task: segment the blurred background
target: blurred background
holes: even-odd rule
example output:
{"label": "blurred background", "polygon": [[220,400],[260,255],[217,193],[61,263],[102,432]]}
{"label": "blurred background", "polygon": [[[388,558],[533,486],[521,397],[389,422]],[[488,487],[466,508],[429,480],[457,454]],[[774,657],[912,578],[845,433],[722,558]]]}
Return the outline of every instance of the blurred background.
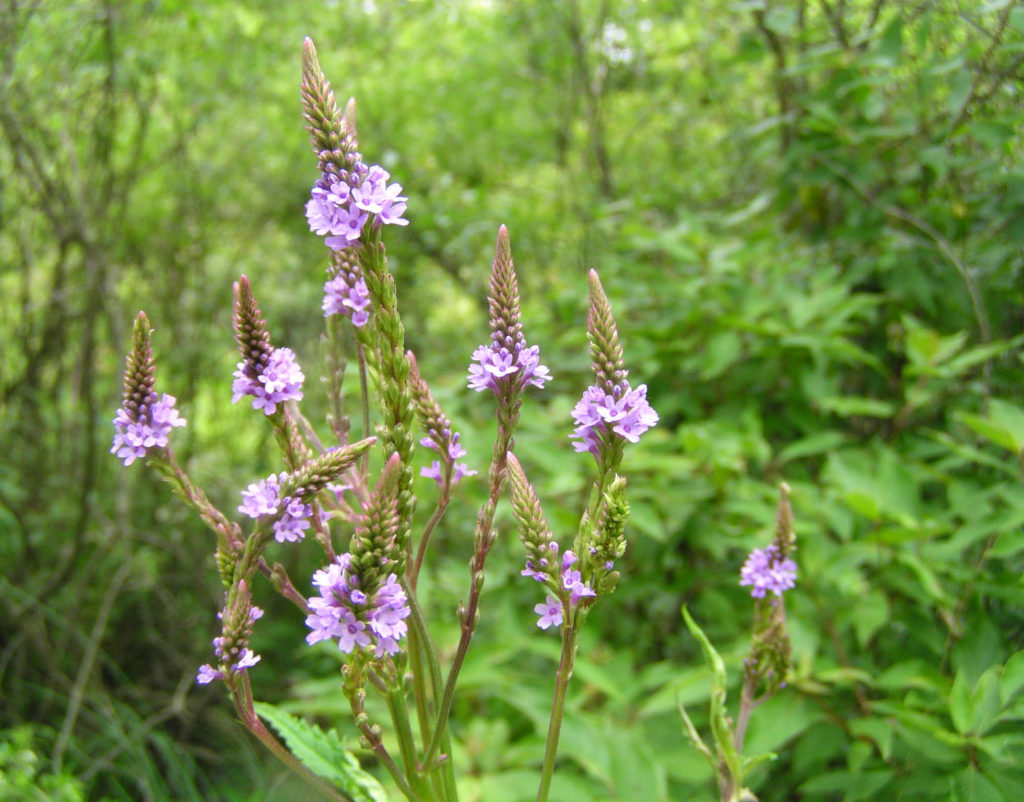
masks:
{"label": "blurred background", "polygon": [[[787,600],[795,661],[790,686],[756,712],[748,750],[779,753],[749,777],[761,800],[1022,800],[1024,648],[1024,412],[1021,407],[1024,240],[1024,5],[1006,0],[739,0],[590,0],[291,2],[9,0],[0,12],[0,799],[278,800],[315,798],[239,727],[221,688],[194,686],[196,666],[210,660],[220,598],[209,533],[141,463],[125,469],[108,452],[133,315],[145,308],[153,324],[159,389],[173,394],[190,424],[172,436],[176,453],[217,505],[233,513],[240,488],[280,468],[269,427],[244,404],[231,406],[231,281],[248,274],[277,343],[295,349],[306,372],[306,416],[322,421],[320,304],[327,250],[305,223],[303,205],[317,173],[298,105],[301,39],[312,35],[339,99],[357,97],[360,150],[405,186],[411,226],[386,232],[409,346],[483,476],[493,436],[492,403],[464,387],[471,349],[487,340],[485,288],[498,225],[508,225],[520,278],[526,331],[557,379],[526,403],[517,448],[557,535],[572,532],[594,465],[569,447],[570,410],[589,380],[585,334],[586,270],[597,268],[615,311],[634,385],[645,381],[661,422],[625,458],[633,508],[621,585],[588,619],[569,703],[553,799],[712,800],[708,768],[682,736],[677,700],[705,727],[709,676],[678,612],[684,602],[727,659],[736,690],[754,608],[737,575],[748,550],[770,541],[779,481],[792,485],[801,578]],[[557,639],[538,632],[509,509],[503,505],[476,637],[453,715],[464,800],[533,799],[557,657]],[[300,618],[263,584],[254,596],[268,611],[254,638],[264,661],[252,672],[256,694],[354,738],[332,651],[306,648]],[[472,523],[485,486],[480,476],[461,483],[422,585],[436,640],[449,650],[457,639],[454,606],[466,594]],[[295,577],[317,567],[312,551],[279,549]],[[420,515],[430,512],[434,484],[419,478]]]}

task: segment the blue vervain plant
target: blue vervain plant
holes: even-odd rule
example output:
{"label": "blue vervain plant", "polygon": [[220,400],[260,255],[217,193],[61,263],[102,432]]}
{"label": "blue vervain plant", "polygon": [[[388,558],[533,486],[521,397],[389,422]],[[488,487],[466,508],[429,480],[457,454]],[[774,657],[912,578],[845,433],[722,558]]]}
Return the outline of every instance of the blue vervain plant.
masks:
{"label": "blue vervain plant", "polygon": [[[172,429],[186,425],[169,394],[157,395],[148,317],[141,311],[136,319],[112,450],[127,465],[144,458],[216,534],[215,558],[225,595],[211,663],[198,668],[197,683],[223,682],[243,724],[283,762],[335,799],[384,800],[383,790],[333,736],[255,700],[250,675],[262,659],[251,648],[252,632],[264,612],[252,602],[259,574],[305,617],[307,643],[332,642],[344,656],[341,686],[362,739],[406,799],[418,802],[458,800],[449,722],[459,678],[479,620],[487,557],[496,540],[495,511],[507,489],[526,555],[522,575],[543,586],[542,598],[534,608],[539,629],[560,632],[561,648],[536,799],[549,798],[566,700],[584,622],[600,598],[613,592],[620,578],[615,562],[626,552],[627,482],[618,472],[625,448],[659,422],[643,384],[631,385],[613,313],[597,273],[590,271],[587,334],[594,379],[572,411],[574,448],[595,458],[596,474],[574,535],[556,540],[535,490],[515,454],[515,432],[526,393],[542,389],[553,378],[524,333],[517,278],[507,228],[499,228],[488,293],[490,340],[473,351],[467,387],[494,395],[497,433],[486,478],[487,497],[477,512],[466,601],[458,607],[459,641],[444,668],[416,594],[434,531],[443,519],[460,480],[477,473],[460,460],[467,452],[408,350],[383,238],[384,226],[404,226],[407,199],[382,166],[366,164],[357,148],[354,101],[340,110],[310,40],[304,42],[301,91],[303,110],[319,172],[305,210],[311,231],[324,237],[329,257],[322,309],[327,329],[328,426],[335,442],[326,446],[299,408],[305,376],[292,349],[274,344],[248,278],[242,275],[234,286],[233,324],[240,357],[232,385],[233,403],[246,399],[270,424],[281,453],[282,470],[251,483],[240,495],[244,527],[213,505],[178,462],[168,440]],[[745,668],[739,719],[734,726],[726,714],[724,664],[686,611],[685,620],[702,645],[713,674],[711,721],[716,752],[705,745],[683,710],[688,736],[711,761],[723,801],[752,797],[741,784],[748,762],[740,756],[746,722],[757,703],[784,683],[789,657],[782,594],[795,580],[791,515],[785,486],[773,545],[752,554],[740,579],[757,599],[753,646]],[[311,576],[316,593],[307,598],[270,553],[272,541],[297,549],[313,541],[323,554],[323,566]],[[432,512],[422,530],[414,533],[413,456],[417,421],[424,434],[418,442],[436,457],[420,473],[438,484]],[[357,364],[362,439],[353,440],[349,410],[354,406],[341,390],[349,361]],[[365,705],[368,691],[385,700],[398,755]],[[383,470],[373,475],[368,458],[372,448],[382,451]],[[287,746],[262,724],[262,716],[282,735]],[[369,436],[374,404],[378,435]]]}

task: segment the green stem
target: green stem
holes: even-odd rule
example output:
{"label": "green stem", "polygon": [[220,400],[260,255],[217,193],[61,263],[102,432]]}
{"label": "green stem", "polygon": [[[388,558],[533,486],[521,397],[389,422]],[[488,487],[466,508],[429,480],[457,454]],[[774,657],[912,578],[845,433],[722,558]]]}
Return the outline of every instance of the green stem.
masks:
{"label": "green stem", "polygon": [[415,590],[419,574],[432,533],[448,508],[451,498],[450,481],[439,498],[436,508],[425,526],[419,542],[416,556],[409,572],[409,582],[411,590]]}
{"label": "green stem", "polygon": [[390,687],[387,692],[387,703],[399,744],[399,750],[403,757],[406,778],[411,786],[415,789],[420,796],[430,797],[429,790],[424,780],[418,772],[417,750],[408,715],[406,700],[400,688]]}
{"label": "green stem", "polygon": [[575,611],[567,618],[567,622],[562,631],[562,651],[556,679],[541,779],[536,798],[538,802],[546,802],[553,774],[568,684],[572,674],[577,646],[578,623]]}

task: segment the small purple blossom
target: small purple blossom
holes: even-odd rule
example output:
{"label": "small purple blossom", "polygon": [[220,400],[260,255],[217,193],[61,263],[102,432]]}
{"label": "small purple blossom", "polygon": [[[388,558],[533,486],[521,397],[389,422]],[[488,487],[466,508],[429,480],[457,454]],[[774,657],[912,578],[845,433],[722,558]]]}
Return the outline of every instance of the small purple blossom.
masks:
{"label": "small purple blossom", "polygon": [[406,595],[395,574],[389,574],[385,582],[370,596],[360,588],[359,577],[349,571],[351,564],[351,555],[346,552],[325,568],[314,573],[312,583],[319,588],[320,596],[308,599],[311,612],[305,623],[311,630],[306,639],[309,644],[328,639],[336,639],[340,651],[350,653],[358,647],[374,646],[377,658],[396,654],[399,649],[399,640],[407,634],[406,618],[411,614]]}
{"label": "small purple blossom", "polygon": [[794,587],[797,570],[796,564],[790,559],[782,557],[776,545],[772,544],[762,549],[755,549],[746,560],[741,570],[740,586],[752,586],[751,597],[763,598],[769,590],[779,597],[784,591]]}
{"label": "small purple blossom", "polygon": [[[256,654],[249,648],[245,648],[241,652],[237,661],[226,668],[232,674],[243,671],[256,665],[261,660],[261,656]],[[196,682],[203,685],[208,684],[217,679],[226,679],[226,670],[215,668],[208,664],[204,664],[197,670]],[[215,655],[221,660],[225,659],[226,655],[223,648],[223,638],[214,638]]]}
{"label": "small purple blossom", "polygon": [[292,350],[287,348],[276,348],[271,353],[266,365],[253,377],[248,374],[245,361],[238,362],[234,375],[232,403],[236,402],[246,395],[253,396],[252,405],[254,409],[261,409],[268,415],[273,415],[278,405],[290,400],[300,400],[304,397],[301,388],[304,376]]}
{"label": "small purple blossom", "polygon": [[430,466],[421,468],[421,476],[433,479],[440,485],[444,485],[445,477],[445,465],[450,464],[452,468],[451,484],[455,486],[463,477],[476,475],[478,471],[468,468],[464,463],[456,461],[467,453],[460,443],[460,433],[452,432],[450,426],[446,425],[440,433],[431,428],[430,434],[420,440],[420,445],[430,449],[439,455],[443,461],[433,460]]}
{"label": "small purple blossom", "polygon": [[274,538],[279,542],[296,542],[304,538],[304,530],[310,527],[309,519],[313,513],[312,506],[305,503],[300,499],[287,496],[282,499],[280,495],[281,485],[289,477],[285,472],[249,485],[242,493],[242,504],[238,507],[239,511],[251,518],[257,519],[263,516],[275,515],[283,510],[283,515],[273,523]]}
{"label": "small purple blossom", "polygon": [[537,624],[538,627],[545,630],[553,626],[560,626],[563,621],[563,616],[562,603],[552,595],[548,595],[543,603],[539,603],[534,607],[534,611],[539,617]]}
{"label": "small purple blossom", "polygon": [[325,317],[333,315],[345,315],[350,317],[354,326],[359,327],[365,326],[369,319],[369,309],[371,305],[371,301],[364,279],[351,274],[340,273],[325,284],[324,289],[325,294],[322,306]]}
{"label": "small purple blossom", "polygon": [[[585,597],[596,597],[596,591],[583,581],[581,571],[573,569],[573,565],[579,561],[573,550],[566,550],[558,559],[559,547],[557,542],[552,540],[548,545],[552,555],[550,560],[545,557],[540,558],[538,566],[529,560],[520,574],[545,584],[554,591],[556,584],[562,600],[565,593],[569,594],[568,603],[574,607]],[[549,594],[545,603],[536,605],[534,610],[542,619],[538,624],[543,630],[554,624],[562,624],[562,608],[560,599]]]}
{"label": "small purple blossom", "polygon": [[152,449],[166,447],[168,443],[168,435],[172,428],[186,426],[186,420],[180,416],[175,408],[176,398],[165,393],[159,399],[152,403],[141,403],[135,420],[123,407],[118,409],[114,420],[115,432],[110,452],[116,454],[126,467],[137,459],[142,458]]}
{"label": "small purple blossom", "polygon": [[[541,388],[552,378],[549,369],[539,363],[539,346],[527,346],[523,343],[515,345],[513,351],[493,344],[479,347],[473,352],[474,364],[469,365],[468,386],[478,392],[489,389],[497,395],[502,387],[511,384],[519,389],[529,385]],[[504,379],[513,375],[513,379]]]}
{"label": "small purple blossom", "polygon": [[409,222],[402,217],[407,207],[407,198],[401,195],[402,187],[397,183],[388,183],[391,174],[378,165],[367,166],[359,161],[345,177],[323,174],[313,186],[310,199],[306,205],[306,215],[311,231],[325,237],[325,244],[336,250],[351,247],[359,241],[363,229],[369,221],[375,229],[385,224],[405,226]]}
{"label": "small purple blossom", "polygon": [[566,550],[562,557],[561,583],[564,589],[570,592],[570,603],[575,606],[582,597],[593,597],[597,594],[590,586],[583,582],[580,570],[573,570],[572,566],[578,559],[572,550]]}
{"label": "small purple blossom", "polygon": [[637,442],[642,434],[657,423],[659,418],[646,399],[646,384],[633,389],[624,381],[614,388],[614,394],[609,395],[599,386],[588,387],[571,413],[577,425],[571,437],[580,439],[573,444],[577,452],[588,451],[599,457],[602,442],[611,432],[633,443]]}

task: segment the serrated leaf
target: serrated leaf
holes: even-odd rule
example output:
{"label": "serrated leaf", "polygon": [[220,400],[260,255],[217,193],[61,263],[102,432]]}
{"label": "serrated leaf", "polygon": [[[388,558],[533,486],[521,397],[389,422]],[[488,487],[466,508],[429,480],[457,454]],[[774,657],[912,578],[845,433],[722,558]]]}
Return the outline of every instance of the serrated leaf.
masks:
{"label": "serrated leaf", "polygon": [[306,767],[359,802],[388,802],[387,794],[378,781],[361,768],[356,757],[346,749],[338,734],[333,730],[325,732],[315,725],[294,716],[269,703],[255,702],[254,710],[276,730],[290,750]]}

